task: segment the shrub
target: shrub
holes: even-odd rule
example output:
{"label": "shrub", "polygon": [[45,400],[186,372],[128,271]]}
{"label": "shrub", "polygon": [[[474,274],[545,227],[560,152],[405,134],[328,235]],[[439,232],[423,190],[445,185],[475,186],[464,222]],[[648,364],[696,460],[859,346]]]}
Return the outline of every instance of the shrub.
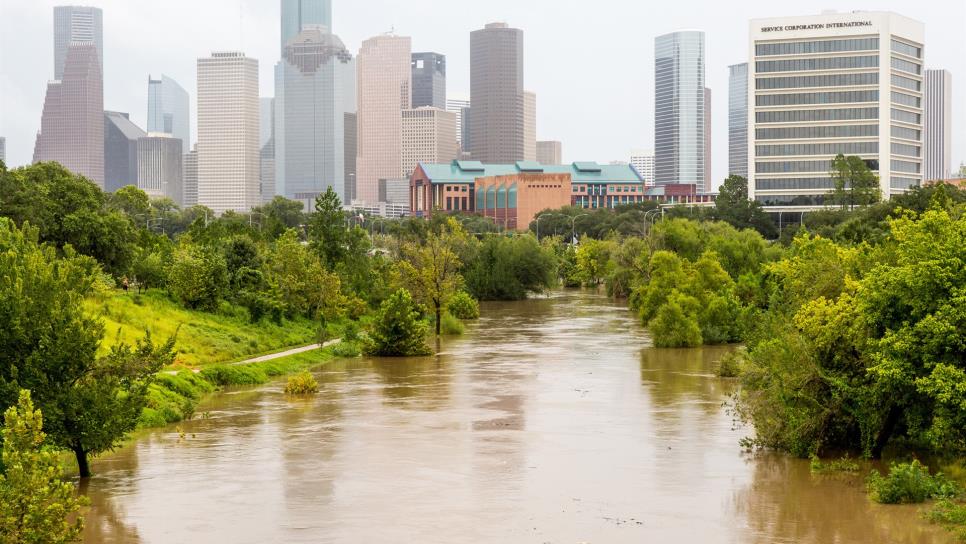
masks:
{"label": "shrub", "polygon": [[428,332],[428,325],[422,318],[422,312],[408,291],[401,289],[382,303],[369,336],[365,350],[368,355],[391,357],[400,357],[430,355],[431,351],[425,340]]}
{"label": "shrub", "polygon": [[848,457],[847,455],[839,459],[834,459],[827,461],[821,460],[818,456],[813,454],[810,459],[810,468],[812,473],[857,473],[860,469],[858,462]]}
{"label": "shrub", "polygon": [[442,315],[441,329],[442,335],[461,335],[465,332],[465,328],[463,324],[459,319],[448,313]]}
{"label": "shrub", "polygon": [[218,386],[245,385],[258,385],[266,383],[269,378],[268,374],[262,369],[251,365],[215,365],[203,369],[200,374],[202,378]]}
{"label": "shrub", "polygon": [[463,290],[452,297],[447,307],[450,314],[455,317],[461,320],[474,320],[480,318],[480,312],[479,303]]}
{"label": "shrub", "polygon": [[648,324],[654,343],[658,347],[676,348],[681,347],[696,347],[702,344],[701,330],[697,320],[694,316],[692,307],[697,306],[698,302],[692,297],[685,296],[675,291],[666,303],[662,305],[655,316]]}
{"label": "shrub", "polygon": [[954,496],[958,493],[957,486],[940,473],[934,476],[930,475],[927,467],[921,464],[917,459],[910,463],[892,464],[887,475],[883,476],[877,471],[872,471],[868,479],[867,485],[870,496],[874,501],[885,504],[897,504],[920,503],[933,498],[948,498]]}
{"label": "shrub", "polygon": [[289,395],[305,395],[317,393],[319,389],[319,384],[311,373],[306,371],[289,377],[285,389],[285,393]]}
{"label": "shrub", "polygon": [[716,376],[723,378],[736,378],[740,376],[742,371],[746,354],[743,350],[736,350],[727,354],[717,362],[716,371]]}
{"label": "shrub", "polygon": [[331,347],[332,354],[341,358],[353,358],[361,356],[362,350],[357,342],[345,341],[344,339],[343,341]]}
{"label": "shrub", "polygon": [[345,326],[343,330],[342,337],[343,342],[353,343],[358,341],[360,337],[360,328],[358,323],[353,321],[349,321]]}
{"label": "shrub", "polygon": [[954,532],[961,541],[966,541],[966,505],[954,501],[950,499],[941,499],[936,502],[933,508],[926,513],[925,518],[931,522],[945,526],[950,531]]}

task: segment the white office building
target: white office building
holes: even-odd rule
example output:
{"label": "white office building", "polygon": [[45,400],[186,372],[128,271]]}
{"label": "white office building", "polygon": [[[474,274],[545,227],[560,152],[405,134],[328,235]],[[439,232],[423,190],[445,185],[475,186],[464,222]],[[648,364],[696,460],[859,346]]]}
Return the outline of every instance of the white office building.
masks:
{"label": "white office building", "polygon": [[839,154],[860,156],[878,175],[883,199],[923,183],[922,157],[924,24],[891,12],[855,12],[752,20],[750,28],[749,75],[749,196],[772,210],[817,208],[825,205],[825,196],[834,185],[830,174],[832,159]]}
{"label": "white office building", "polygon": [[924,129],[924,181],[946,180],[951,178],[952,103],[951,74],[946,70],[926,70],[925,84]]}
{"label": "white office building", "polygon": [[655,185],[655,155],[653,151],[633,151],[629,162],[643,178],[646,185]]}
{"label": "white office building", "polygon": [[457,117],[455,113],[431,107],[402,110],[402,162],[404,175],[409,177],[420,163],[430,163],[434,164],[447,163],[458,158],[458,146],[456,138],[456,121]]}

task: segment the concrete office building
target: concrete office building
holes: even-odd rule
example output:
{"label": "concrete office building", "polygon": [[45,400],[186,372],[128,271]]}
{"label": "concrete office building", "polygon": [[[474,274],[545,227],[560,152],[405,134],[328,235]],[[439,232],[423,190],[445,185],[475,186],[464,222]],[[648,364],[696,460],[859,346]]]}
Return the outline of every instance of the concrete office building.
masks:
{"label": "concrete office building", "polygon": [[559,141],[537,141],[536,146],[537,162],[548,165],[557,165],[562,164],[562,143]]}
{"label": "concrete office building", "polygon": [[946,70],[930,70],[925,71],[925,87],[923,128],[924,132],[923,145],[924,169],[924,180],[929,181],[950,179],[951,175],[952,103],[951,73]]}
{"label": "concrete office building", "polygon": [[323,26],[333,33],[332,22],[332,5],[331,0],[280,0],[280,19],[281,25],[280,34],[281,38],[280,45],[280,51],[283,56],[287,43],[309,26]]}
{"label": "concrete office building", "polygon": [[153,198],[169,198],[178,206],[184,206],[183,178],[184,174],[183,162],[184,158],[182,145],[183,141],[166,133],[150,133],[137,140],[137,186]]}
{"label": "concrete office building", "polygon": [[830,172],[833,158],[839,154],[860,156],[879,177],[882,197],[887,198],[922,183],[923,77],[923,24],[891,12],[853,12],[753,20],[750,28],[749,127],[749,197],[774,210],[799,210],[824,206],[826,194],[834,187]]}
{"label": "concrete office building", "polygon": [[412,109],[423,107],[432,107],[445,110],[447,102],[446,97],[446,55],[430,52],[418,52],[412,54]]}
{"label": "concrete office building", "polygon": [[458,147],[456,137],[456,114],[432,107],[424,107],[402,111],[402,168],[406,177],[412,174],[419,163],[447,163],[458,158]]}
{"label": "concrete office building", "polygon": [[183,208],[187,208],[198,205],[198,155],[196,147],[189,152],[184,154],[183,159],[182,194]]}
{"label": "concrete office building", "polygon": [[410,204],[410,185],[409,178],[399,178],[395,179],[383,179],[379,180],[379,202],[394,205],[401,205],[409,208]]}
{"label": "concrete office building", "polygon": [[62,78],[48,83],[41,121],[41,129],[35,142],[34,162],[56,161],[73,172],[85,176],[104,189],[104,131],[103,82],[97,47],[91,43],[79,43],[68,47],[65,59]]}
{"label": "concrete office building", "polygon": [[729,175],[738,175],[747,178],[748,170],[748,63],[743,63],[729,66],[729,108],[728,112],[729,144]]}
{"label": "concrete office building", "polygon": [[188,93],[173,79],[162,74],[161,79],[155,80],[149,76],[148,83],[148,99],[147,132],[170,135],[182,141],[183,149],[189,149],[191,142],[190,113],[190,101]]}
{"label": "concrete office building", "polygon": [[259,131],[259,169],[260,195],[263,203],[271,202],[276,193],[275,168],[275,102],[273,97],[263,97],[259,99],[260,108]]}
{"label": "concrete office building", "polygon": [[704,101],[705,105],[704,112],[704,130],[705,170],[704,168],[705,178],[703,186],[704,193],[709,193],[713,192],[712,170],[712,95],[711,89],[705,87],[704,96]]}
{"label": "concrete office building", "polygon": [[457,125],[456,129],[457,133],[457,140],[459,144],[461,152],[469,152],[467,145],[468,139],[466,132],[469,127],[468,119],[470,106],[470,99],[464,95],[459,95],[455,97],[447,97],[445,110],[455,113],[457,115],[456,119]]}
{"label": "concrete office building", "polygon": [[125,186],[138,186],[138,139],[145,136],[145,132],[131,122],[127,113],[105,111],[104,116],[104,164],[105,180],[104,191],[113,192]]}
{"label": "concrete office building", "polygon": [[344,116],[344,151],[345,161],[344,197],[343,204],[350,203],[358,198],[356,179],[357,179],[357,113],[346,113]]}
{"label": "concrete office building", "polygon": [[655,185],[655,155],[653,151],[633,151],[630,158],[630,163],[641,175],[644,179],[647,185]]}
{"label": "concrete office building", "polygon": [[680,31],[655,38],[655,182],[659,184],[693,184],[703,187],[707,182],[707,170],[705,60],[705,34],[700,31]]}
{"label": "concrete office building", "polygon": [[357,195],[359,200],[370,204],[378,202],[378,180],[404,177],[402,162],[402,110],[410,109],[412,82],[411,57],[411,38],[388,34],[371,38],[363,42],[356,60],[358,81],[357,120]]}
{"label": "concrete office building", "polygon": [[490,23],[484,29],[472,31],[470,42],[470,77],[471,97],[469,150],[474,160],[495,164],[511,164],[525,159],[527,149],[526,140],[524,82],[524,53],[523,30],[511,28],[506,23]]}
{"label": "concrete office building", "polygon": [[277,81],[275,103],[275,193],[302,202],[307,210],[313,209],[316,197],[332,187],[343,201],[346,175],[345,170],[344,129],[345,113],[356,112],[355,65],[351,54],[340,39],[323,28],[309,26],[291,40],[285,49]]}
{"label": "concrete office building", "polygon": [[0,137],[0,161],[6,163],[6,138],[4,137]]}
{"label": "concrete office building", "polygon": [[72,44],[91,44],[97,49],[97,58],[102,74],[104,69],[103,22],[103,14],[100,8],[81,6],[58,6],[53,9],[54,27],[54,80],[63,80],[68,51]]}
{"label": "concrete office building", "polygon": [[260,194],[258,60],[246,57],[242,52],[214,52],[210,57],[200,58],[197,63],[198,85],[197,97],[198,101],[198,203],[208,207],[219,214],[229,210],[245,213],[261,203]]}
{"label": "concrete office building", "polygon": [[524,91],[524,160],[533,161],[537,161],[536,119],[537,99],[535,93],[528,91]]}

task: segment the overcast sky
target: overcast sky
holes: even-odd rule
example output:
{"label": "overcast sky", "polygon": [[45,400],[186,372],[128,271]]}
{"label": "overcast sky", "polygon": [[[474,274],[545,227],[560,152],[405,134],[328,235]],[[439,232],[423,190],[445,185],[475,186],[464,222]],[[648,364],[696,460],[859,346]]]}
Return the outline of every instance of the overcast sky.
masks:
{"label": "overcast sky", "polygon": [[[728,65],[748,61],[748,22],[750,18],[816,14],[823,10],[891,10],[926,23],[926,59],[928,67],[949,69],[953,74],[954,100],[953,167],[966,159],[966,3],[962,0],[894,0],[811,3],[786,0],[679,0],[663,3],[637,0],[334,0],[334,30],[354,54],[364,39],[391,30],[413,37],[414,51],[436,51],[447,55],[449,95],[469,94],[469,33],[490,21],[504,21],[525,31],[525,79],[527,89],[538,93],[538,139],[562,140],[565,160],[626,161],[631,150],[653,148],[653,37],[684,28],[704,30],[707,34],[707,81],[713,92],[713,173],[716,180],[724,179],[727,169],[727,103]],[[241,50],[259,60],[261,96],[273,96],[273,67],[279,56],[279,0],[77,0],[104,9],[105,109],[129,112],[133,121],[143,128],[146,121],[148,75],[166,74],[180,82],[192,95],[192,118],[195,113],[196,59],[215,50]],[[0,136],[6,136],[8,164],[19,165],[30,162],[47,82],[53,75],[52,6],[67,3],[53,0],[0,0]]]}

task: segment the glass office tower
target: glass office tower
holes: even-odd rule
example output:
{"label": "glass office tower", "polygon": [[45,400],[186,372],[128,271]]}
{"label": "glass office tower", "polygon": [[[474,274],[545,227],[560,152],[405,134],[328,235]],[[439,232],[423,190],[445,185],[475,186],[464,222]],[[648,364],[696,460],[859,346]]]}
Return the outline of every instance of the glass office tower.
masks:
{"label": "glass office tower", "polygon": [[295,37],[307,26],[324,26],[332,33],[332,5],[331,0],[281,0],[281,39],[280,48],[283,53],[286,46],[291,39]]}
{"label": "glass office tower", "polygon": [[700,31],[681,31],[657,37],[655,43],[655,180],[658,184],[674,183],[704,185],[706,164],[705,119],[705,34]]}

